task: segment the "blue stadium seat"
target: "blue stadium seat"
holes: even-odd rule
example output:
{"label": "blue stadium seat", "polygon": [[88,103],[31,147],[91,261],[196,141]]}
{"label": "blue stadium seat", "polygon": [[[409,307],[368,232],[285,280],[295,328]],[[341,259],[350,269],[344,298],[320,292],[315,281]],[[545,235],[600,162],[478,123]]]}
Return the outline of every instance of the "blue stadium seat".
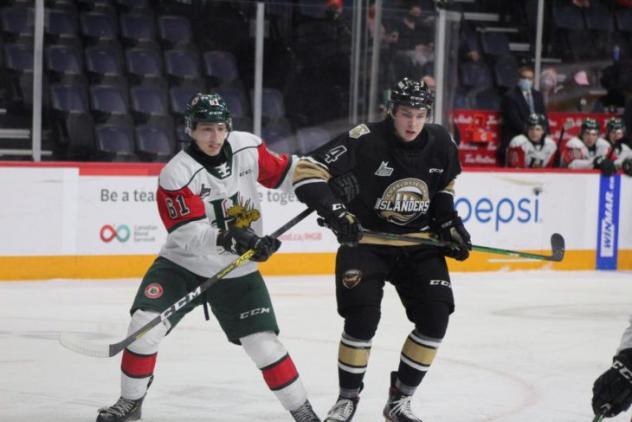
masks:
{"label": "blue stadium seat", "polygon": [[33,46],[29,44],[21,44],[23,43],[15,44],[12,43],[8,44],[4,44],[4,59],[6,68],[18,72],[33,72]]}
{"label": "blue stadium seat", "polygon": [[79,160],[94,158],[94,123],[88,107],[88,96],[85,84],[77,83],[56,83],[50,85],[50,98],[52,113],[54,117],[53,126],[55,137],[65,152],[64,159]]}
{"label": "blue stadium seat", "polygon": [[33,88],[33,46],[29,44],[4,44],[3,48],[7,90],[7,105],[14,109],[24,111],[29,110],[32,104]]}
{"label": "blue stadium seat", "polygon": [[160,38],[166,48],[173,48],[191,46],[193,39],[193,35],[190,22],[186,17],[177,15],[164,15],[158,17],[158,26]]}
{"label": "blue stadium seat", "polygon": [[130,13],[132,14],[122,14],[120,17],[120,21],[121,37],[128,45],[152,47],[157,47],[155,23],[151,14]]}
{"label": "blue stadium seat", "polygon": [[157,50],[148,48],[130,48],[125,51],[127,70],[131,77],[132,84],[155,85],[166,87],[166,81],[163,80],[163,66],[161,56]]}
{"label": "blue stadium seat", "polygon": [[219,88],[214,91],[218,94],[224,99],[228,106],[230,110],[233,117],[238,118],[245,117],[249,114],[247,104],[245,103],[240,91],[236,89],[232,88]]}
{"label": "blue stadium seat", "polygon": [[86,114],[89,112],[88,101],[88,96],[86,88],[84,84],[68,83],[56,83],[50,85],[50,91],[51,105],[54,110],[70,114],[75,113],[82,114]]}
{"label": "blue stadium seat", "polygon": [[162,127],[170,134],[173,139],[174,127],[174,119],[169,112],[168,105],[167,91],[163,88],[150,86],[134,86],[130,88],[131,99],[130,97],[131,106],[136,124],[149,124]]}
{"label": "blue stadium seat", "polygon": [[45,9],[45,31],[47,36],[52,39],[51,43],[63,43],[68,42],[73,43],[77,43],[78,27],[77,17],[72,13],[62,9]]}
{"label": "blue stadium seat", "polygon": [[134,159],[134,135],[132,127],[127,125],[104,124],[95,126],[95,137],[97,158],[109,161],[128,161]]}
{"label": "blue stadium seat", "polygon": [[114,46],[100,45],[86,47],[84,51],[85,64],[88,74],[93,75],[95,79],[99,81],[112,80],[122,80],[123,76],[123,66],[120,49]]}
{"label": "blue stadium seat", "polygon": [[156,125],[147,124],[137,126],[135,130],[136,138],[136,150],[141,159],[151,161],[166,161],[173,155],[175,147],[175,142],[173,134],[169,133],[164,127]]}
{"label": "blue stadium seat", "polygon": [[164,52],[165,72],[177,84],[191,84],[200,85],[200,66],[198,54],[194,51],[182,49],[172,49]]}
{"label": "blue stadium seat", "polygon": [[82,56],[77,48],[72,45],[52,45],[45,48],[45,58],[46,68],[50,77],[56,80],[84,79],[84,74]]}
{"label": "blue stadium seat", "polygon": [[130,89],[130,98],[132,110],[138,113],[148,116],[166,116],[169,114],[167,104],[167,95],[164,89],[158,87],[148,86],[132,86]]}
{"label": "blue stadium seat", "polygon": [[170,108],[173,113],[177,115],[182,116],[186,110],[186,106],[193,97],[193,96],[199,92],[195,87],[185,86],[172,86],[169,90],[169,96]]}
{"label": "blue stadium seat", "polygon": [[34,33],[34,13],[32,8],[20,7],[8,7],[1,10],[0,21],[2,27],[2,31],[8,41],[14,41],[27,42],[32,41]]}
{"label": "blue stadium seat", "polygon": [[217,50],[210,50],[212,51],[207,51],[203,54],[206,74],[211,80],[212,86],[219,86],[228,85],[239,78],[238,70],[235,57],[233,54],[227,51]]}
{"label": "blue stadium seat", "polygon": [[106,42],[115,42],[118,38],[118,29],[114,15],[108,13],[90,12],[85,12],[80,14],[80,20],[81,34],[93,43]]}
{"label": "blue stadium seat", "polygon": [[97,117],[97,121],[105,122],[106,121],[110,122],[115,121],[120,122],[122,121],[131,123],[126,95],[118,86],[112,85],[94,85],[89,88],[90,94],[91,108]]}

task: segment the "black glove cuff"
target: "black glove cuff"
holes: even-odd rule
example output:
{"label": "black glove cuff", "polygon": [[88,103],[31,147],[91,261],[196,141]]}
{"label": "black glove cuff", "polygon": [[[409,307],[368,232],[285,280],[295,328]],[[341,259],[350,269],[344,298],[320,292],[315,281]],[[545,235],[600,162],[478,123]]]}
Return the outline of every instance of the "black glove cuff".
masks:
{"label": "black glove cuff", "polygon": [[317,211],[318,214],[324,217],[330,216],[332,213],[332,205],[336,203],[341,203],[341,201],[336,197],[327,183],[309,183],[295,189],[295,193],[298,199],[309,207]]}
{"label": "black glove cuff", "polygon": [[438,219],[443,219],[447,215],[457,214],[454,210],[454,200],[453,195],[447,192],[437,192],[431,202],[431,206],[430,213],[431,217]]}

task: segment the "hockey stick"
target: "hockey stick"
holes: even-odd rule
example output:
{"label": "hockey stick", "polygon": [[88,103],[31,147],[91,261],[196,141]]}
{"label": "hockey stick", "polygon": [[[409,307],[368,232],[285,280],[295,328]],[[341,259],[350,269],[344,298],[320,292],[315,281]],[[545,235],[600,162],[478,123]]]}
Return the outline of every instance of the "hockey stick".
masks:
{"label": "hockey stick", "polygon": [[[229,264],[213,276],[202,283],[193,290],[170,306],[160,314],[123,340],[119,342],[111,344],[97,344],[89,342],[79,337],[76,333],[62,332],[59,339],[60,343],[65,347],[78,353],[94,357],[112,357],[140,338],[161,322],[165,321],[179,310],[192,301],[211,286],[223,278],[232,271],[248,262],[255,253],[255,249],[250,249]],[[313,211],[312,209],[306,209],[269,235],[276,238],[301,221]]]}
{"label": "hockey stick", "polygon": [[593,422],[602,422],[609,410],[610,410],[611,406],[611,405],[607,403],[602,406],[601,406],[599,414],[595,415]]}
{"label": "hockey stick", "polygon": [[571,120],[566,120],[563,125],[556,143],[557,147],[557,148],[554,155],[554,162],[556,163],[560,163],[561,155],[561,147],[565,133],[568,130],[574,127],[574,122]]}
{"label": "hockey stick", "polygon": [[[481,252],[505,255],[517,257],[559,262],[562,261],[565,251],[565,242],[563,236],[555,232],[551,237],[551,247],[552,251],[551,255],[546,255],[520,251],[477,245],[472,245],[472,250]],[[373,231],[364,229],[363,231],[365,236],[388,240],[409,242],[413,244],[452,248],[457,246],[457,244],[432,238],[420,238],[412,236],[393,234]]]}

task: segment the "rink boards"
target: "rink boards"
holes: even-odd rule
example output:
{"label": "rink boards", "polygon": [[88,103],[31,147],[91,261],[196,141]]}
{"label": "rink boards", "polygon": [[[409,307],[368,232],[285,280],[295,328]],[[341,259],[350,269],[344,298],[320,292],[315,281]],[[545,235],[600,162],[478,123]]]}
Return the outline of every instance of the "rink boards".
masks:
{"label": "rink boards", "polygon": [[[5,203],[0,214],[0,279],[97,278],[140,277],[153,260],[166,236],[156,208],[155,191],[161,164],[47,163],[43,164],[0,162],[0,192]],[[632,224],[626,216],[632,215],[632,178],[618,175],[608,178],[591,171],[496,171],[469,169],[457,179],[456,206],[475,244],[500,248],[548,252],[550,235],[556,231],[566,237],[566,258],[560,263],[524,260],[506,256],[475,253],[463,264],[449,259],[451,269],[457,271],[481,271],[549,268],[563,270],[632,269]],[[280,275],[303,274],[324,274],[332,272],[337,244],[330,232],[318,226],[312,215],[284,235],[282,250],[261,266],[263,273]],[[265,232],[272,232],[304,208],[293,195],[261,189]]]}

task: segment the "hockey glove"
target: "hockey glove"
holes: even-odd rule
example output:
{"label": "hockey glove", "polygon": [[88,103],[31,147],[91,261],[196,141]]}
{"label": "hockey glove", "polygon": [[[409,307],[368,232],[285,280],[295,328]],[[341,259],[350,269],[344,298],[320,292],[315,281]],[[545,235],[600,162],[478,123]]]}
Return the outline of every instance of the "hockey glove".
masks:
{"label": "hockey glove", "polygon": [[621,165],[621,167],[623,171],[627,176],[631,176],[632,178],[632,158],[626,158]]}
{"label": "hockey glove", "polygon": [[632,349],[625,349],[615,356],[611,367],[597,378],[593,386],[593,393],[592,406],[593,410],[596,415],[602,414],[607,417],[612,417],[628,409],[632,403]]}
{"label": "hockey glove", "polygon": [[616,173],[616,168],[613,161],[603,156],[598,156],[593,161],[593,165],[595,169],[599,169],[604,176],[611,176]]}
{"label": "hockey glove", "polygon": [[224,250],[237,255],[241,255],[250,249],[254,249],[255,253],[250,259],[253,261],[261,262],[265,261],[275,252],[279,249],[282,241],[270,236],[259,237],[251,228],[238,228],[234,226],[230,226],[228,230],[220,230],[217,239],[217,245],[223,248]]}
{"label": "hockey glove", "polygon": [[339,201],[321,209],[320,208],[319,213],[322,218],[318,220],[319,225],[330,228],[336,236],[339,243],[348,246],[356,246],[362,237],[362,229],[355,215],[348,211],[345,205]]}
{"label": "hockey glove", "polygon": [[432,225],[432,229],[437,235],[439,240],[451,242],[455,244],[455,246],[447,249],[445,254],[459,261],[463,261],[469,257],[469,252],[471,248],[470,236],[467,230],[466,230],[460,217],[454,212],[443,218],[438,218],[433,221]]}

